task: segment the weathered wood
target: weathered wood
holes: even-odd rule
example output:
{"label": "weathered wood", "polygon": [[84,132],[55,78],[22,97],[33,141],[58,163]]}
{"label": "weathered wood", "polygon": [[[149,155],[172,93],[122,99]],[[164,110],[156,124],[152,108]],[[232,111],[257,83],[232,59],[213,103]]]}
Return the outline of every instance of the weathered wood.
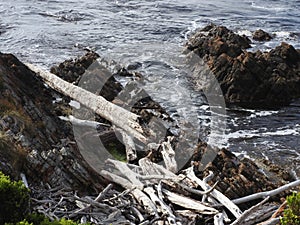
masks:
{"label": "weathered wood", "polygon": [[86,126],[96,129],[100,126],[105,126],[110,127],[110,125],[108,124],[102,123],[96,122],[98,121],[82,120],[77,118],[71,115],[67,116],[69,117],[59,116],[59,117],[61,120],[68,121],[75,125],[82,126]]}
{"label": "weathered wood", "polygon": [[175,157],[175,152],[172,147],[170,141],[171,143],[171,137],[168,137],[168,139],[165,143],[164,141],[161,145],[162,147],[161,155],[162,154],[167,171],[168,170],[174,173],[178,172],[177,171],[177,163]]}
{"label": "weathered wood", "polygon": [[[227,208],[228,208],[233,215],[237,218],[242,214],[241,211],[238,206],[236,206],[233,202],[220,192],[218,190],[214,190],[209,194],[211,195],[222,204]],[[194,181],[205,191],[212,188],[209,185],[200,179],[194,174],[193,167],[191,167],[187,169],[186,172],[187,177]]]}
{"label": "weathered wood", "polygon": [[119,128],[114,127],[114,130],[120,133],[122,137],[123,143],[125,145],[126,153],[126,157],[128,162],[135,160],[137,157],[135,144],[132,138],[123,130]]}
{"label": "weathered wood", "polygon": [[284,210],[287,204],[287,201],[285,200],[273,214],[271,218],[276,218],[277,217],[282,213],[283,213]]}
{"label": "weathered wood", "polygon": [[[94,201],[97,202],[99,202],[104,199],[104,198],[107,193],[112,187],[114,185],[110,184],[103,190],[103,191],[99,193],[99,194],[95,199]],[[89,204],[84,207],[83,207],[78,210],[77,210],[70,215],[68,216],[71,218],[72,218],[85,211],[86,210],[87,210],[93,205]],[[58,203],[59,204],[61,201]]]}
{"label": "weathered wood", "polygon": [[169,224],[176,224],[176,218],[172,211],[161,198],[159,198],[155,192],[155,190],[151,187],[146,187],[144,190],[144,192],[146,192],[152,201],[154,203],[155,203],[158,210],[158,212],[159,212],[164,215],[167,216],[167,220]]}
{"label": "weathered wood", "polygon": [[214,218],[214,225],[224,225],[223,219],[224,221],[224,217],[223,213],[219,213],[215,215]]}
{"label": "weathered wood", "polygon": [[260,207],[254,212],[251,213],[245,220],[243,224],[244,225],[251,225],[256,224],[269,219],[276,210],[278,206],[272,203],[268,203],[270,204],[265,204]]}
{"label": "weathered wood", "polygon": [[280,222],[280,218],[272,218],[268,220],[261,223],[255,225],[278,225]]}
{"label": "weathered wood", "polygon": [[131,112],[108,101],[103,97],[90,92],[82,88],[69,83],[60,78],[55,75],[36,66],[31,64],[26,64],[26,66],[34,72],[44,80],[46,84],[55,90],[78,101],[81,104],[89,108],[100,116],[116,125],[117,127],[121,128],[137,139],[146,144],[147,140],[144,134],[143,128],[139,123],[139,116]]}
{"label": "weathered wood", "polygon": [[103,171],[100,171],[100,175],[101,175],[106,178],[106,179],[111,181],[120,185],[124,188],[127,189],[131,189],[132,187],[132,183],[128,180],[115,174],[105,170],[101,170]]}
{"label": "weathered wood", "polygon": [[213,215],[218,213],[218,210],[215,209],[211,207],[207,206],[200,202],[190,198],[174,193],[164,189],[163,192],[169,200],[170,201],[177,205],[181,206],[187,209],[191,209],[195,210],[200,213],[205,214]]}
{"label": "weathered wood", "polygon": [[20,174],[23,184],[24,182],[25,187],[28,188],[29,188],[28,182],[25,174],[23,173]]}
{"label": "weathered wood", "polygon": [[266,197],[270,196],[270,197],[278,194],[282,192],[290,189],[297,186],[300,186],[300,180],[297,180],[282,186],[276,189],[269,191],[256,193],[251,195],[236,199],[232,200],[235,204],[239,204],[247,202],[258,199],[262,198],[266,198]]}
{"label": "weathered wood", "polygon": [[243,212],[244,213],[231,224],[232,225],[244,225],[244,222],[247,217],[254,212],[262,205],[269,200],[269,197],[265,198],[264,200],[253,206],[249,209]]}
{"label": "weathered wood", "polygon": [[139,203],[142,207],[143,206],[148,213],[153,216],[158,217],[158,213],[154,203],[151,200],[145,193],[138,189],[134,189],[132,192],[132,194]]}
{"label": "weathered wood", "polygon": [[139,220],[141,222],[145,220],[144,216],[141,214],[141,213],[136,207],[132,206],[130,208],[131,210],[134,214]]}
{"label": "weathered wood", "polygon": [[152,162],[149,158],[146,157],[139,160],[139,165],[141,168],[143,172],[143,174],[148,175],[164,175],[168,177],[172,177],[176,178],[177,176],[172,172],[168,170],[162,166]]}
{"label": "weathered wood", "polygon": [[128,167],[127,163],[122,162],[117,160],[109,159],[105,162],[113,164],[116,169],[118,169],[123,176],[127,177],[128,180],[131,184],[132,185],[131,188],[135,187],[140,189],[141,191],[143,188],[144,184],[137,178],[137,174]]}

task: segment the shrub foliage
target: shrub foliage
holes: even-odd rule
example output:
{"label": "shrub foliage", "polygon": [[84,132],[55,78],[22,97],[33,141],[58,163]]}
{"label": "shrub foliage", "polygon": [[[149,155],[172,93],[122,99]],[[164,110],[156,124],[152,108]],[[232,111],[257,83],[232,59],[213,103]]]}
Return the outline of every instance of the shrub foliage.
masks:
{"label": "shrub foliage", "polygon": [[4,224],[6,222],[17,222],[23,219],[28,211],[29,207],[29,199],[30,201],[29,191],[21,181],[11,181],[11,179],[0,171],[0,224]]}
{"label": "shrub foliage", "polygon": [[294,193],[286,198],[288,207],[284,212],[284,216],[281,219],[281,224],[284,225],[300,225],[300,191],[298,194]]}

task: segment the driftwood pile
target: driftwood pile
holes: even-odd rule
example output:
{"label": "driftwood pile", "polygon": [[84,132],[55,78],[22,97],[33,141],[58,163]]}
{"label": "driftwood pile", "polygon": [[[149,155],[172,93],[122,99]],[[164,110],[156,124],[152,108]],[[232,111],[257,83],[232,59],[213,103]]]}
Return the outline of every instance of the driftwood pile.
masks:
{"label": "driftwood pile", "polygon": [[[208,185],[208,181],[215,175],[212,173],[203,179],[198,178],[194,172],[194,168],[190,167],[177,175],[165,168],[152,162],[147,157],[140,160],[139,166],[129,164],[115,160],[108,160],[109,169],[101,171],[101,174],[112,182],[123,187],[123,191],[116,191],[111,183],[97,196],[87,196],[81,197],[74,191],[65,189],[61,187],[51,188],[50,186],[47,191],[40,192],[39,190],[32,191],[36,194],[32,199],[33,210],[45,215],[51,219],[58,219],[63,217],[78,220],[82,222],[92,222],[96,224],[195,224],[201,220],[204,224],[212,224],[216,225],[227,224],[241,225],[262,224],[267,225],[279,223],[279,217],[286,202],[281,205],[273,203],[267,203],[270,197],[300,185],[300,181],[295,181],[271,191],[257,193],[237,199],[231,200],[224,195],[213,186]],[[263,199],[262,201],[243,211],[239,208],[239,204],[253,201],[259,199]]]}
{"label": "driftwood pile", "polygon": [[[168,134],[156,142],[155,131],[145,123],[145,119],[141,124],[141,116],[115,104],[100,96],[69,83],[54,75],[35,66],[27,64],[27,66],[43,79],[53,89],[76,100],[113,124],[112,129],[121,134],[126,150],[127,161],[132,163],[127,163],[112,159],[107,159],[103,168],[97,172],[111,183],[97,196],[80,196],[76,192],[59,188],[48,188],[47,193],[41,193],[37,190],[33,200],[33,209],[54,219],[64,217],[83,221],[88,221],[98,224],[210,224],[218,225],[225,224],[277,224],[279,219],[277,211],[281,206],[271,203],[267,203],[270,197],[292,188],[300,185],[300,179],[272,190],[264,191],[236,199],[230,199],[224,195],[218,185],[222,180],[214,181],[214,177],[220,177],[213,171],[208,171],[213,165],[207,165],[206,172],[202,178],[196,175],[200,166],[194,161],[178,172],[178,166],[175,158],[177,153],[174,149],[174,136]],[[143,145],[147,154],[139,157],[137,153],[136,142]],[[69,117],[74,123],[96,125],[91,121]],[[251,178],[240,175],[237,183],[247,181]],[[156,163],[152,155],[161,155],[160,163]],[[218,150],[218,155],[226,154],[226,150]],[[243,204],[243,211],[239,204],[248,203],[248,209]],[[236,173],[240,172],[242,167],[231,172]],[[255,187],[255,180],[248,187]],[[259,182],[264,182],[266,178],[261,178]],[[114,188],[112,184],[117,184]]]}

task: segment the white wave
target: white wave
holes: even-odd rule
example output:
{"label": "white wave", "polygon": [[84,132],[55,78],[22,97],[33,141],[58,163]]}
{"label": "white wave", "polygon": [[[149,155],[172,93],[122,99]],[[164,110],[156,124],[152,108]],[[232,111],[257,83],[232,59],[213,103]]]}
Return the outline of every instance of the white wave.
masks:
{"label": "white wave", "polygon": [[288,129],[284,130],[278,130],[274,132],[268,132],[261,134],[264,136],[279,136],[294,135],[298,135],[300,134],[298,130],[291,129]]}
{"label": "white wave", "polygon": [[275,34],[277,38],[286,38],[290,37],[291,33],[292,32],[284,31],[278,31],[273,33]]}
{"label": "white wave", "polygon": [[[211,139],[214,143],[214,145],[216,145],[221,148],[222,147],[228,147],[229,145],[230,140],[239,139],[248,139],[261,137],[280,136],[286,136],[290,135],[299,136],[300,134],[300,127],[298,124],[292,128],[283,127],[279,128],[275,131],[266,131],[266,127],[258,130],[240,130],[223,135],[214,135]],[[269,142],[267,142],[266,145],[269,145]]]}
{"label": "white wave", "polygon": [[244,35],[248,37],[252,37],[252,32],[248,30],[240,30],[236,32],[238,33],[236,34],[240,35]]}
{"label": "white wave", "polygon": [[264,117],[267,116],[273,115],[278,113],[280,111],[255,111],[254,113],[253,111],[253,115],[252,113],[248,118]]}
{"label": "white wave", "polygon": [[251,7],[258,9],[260,9],[268,11],[276,11],[276,12],[288,10],[288,8],[284,7],[276,7],[268,5],[259,5],[254,2],[252,2],[251,5]]}
{"label": "white wave", "polygon": [[251,158],[246,151],[237,152],[235,151],[231,153],[235,154],[234,155],[240,158],[246,158],[251,159]]}
{"label": "white wave", "polygon": [[275,131],[272,131],[262,132],[262,130],[239,130],[226,135],[226,138],[229,139],[251,138],[258,137],[278,136],[295,135],[300,135],[299,129],[296,125],[294,128],[279,128]]}

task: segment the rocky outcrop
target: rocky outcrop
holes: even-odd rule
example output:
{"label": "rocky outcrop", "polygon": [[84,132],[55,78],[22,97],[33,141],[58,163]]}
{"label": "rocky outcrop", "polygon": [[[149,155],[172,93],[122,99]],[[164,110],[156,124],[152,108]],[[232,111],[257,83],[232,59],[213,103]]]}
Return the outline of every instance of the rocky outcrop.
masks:
{"label": "rocky outcrop", "polygon": [[[0,54],[0,169],[18,179],[21,172],[26,174],[31,188],[36,196],[44,196],[52,190],[58,190],[62,187],[72,189],[88,195],[103,188],[108,182],[86,162],[79,149],[80,140],[74,138],[73,131],[70,123],[60,120],[59,116],[63,115],[67,116],[69,112],[68,98],[48,88],[38,77],[16,58],[9,54]],[[180,132],[172,133],[173,128],[166,125],[176,126],[176,124],[159,104],[152,100],[145,91],[139,88],[136,83],[130,82],[123,88],[101,62],[94,67],[95,59],[93,54],[89,53],[83,57],[91,57],[91,65],[86,67],[80,63],[80,59],[70,60],[62,63],[54,72],[70,81],[79,84],[83,73],[89,73],[92,83],[99,82],[96,77],[100,76],[100,86],[104,85],[113,88],[112,90],[107,89],[103,94],[114,103],[129,109],[140,116],[144,126],[157,125],[164,125],[166,130],[162,129],[162,133],[157,132],[157,140],[151,139],[152,143],[146,147],[139,143],[141,150],[137,155],[138,159],[130,163],[134,164],[144,156],[144,163],[152,161],[150,165],[155,169],[153,162],[163,162],[163,157],[161,150],[165,148],[157,144],[168,136],[172,136],[167,144],[175,146]],[[197,176],[202,178],[207,176],[211,170],[214,174],[214,178],[210,181],[211,185],[218,182],[216,188],[230,198],[237,198],[260,191],[269,190],[277,186],[250,160],[240,159],[225,149],[212,149],[205,143],[200,143],[199,146],[183,146],[179,151],[185,152],[187,148],[195,147],[195,153],[186,166],[195,165]],[[112,148],[119,154],[124,151],[124,147],[119,141],[109,123],[98,116],[95,120],[107,124],[84,134],[89,137],[95,136],[100,138],[107,149]],[[105,163],[108,168],[104,176],[113,171],[106,158],[97,157],[92,159],[97,165]],[[234,43],[227,43],[227,48],[232,49],[233,56],[238,45]],[[201,165],[202,159],[207,157],[211,160],[207,165]],[[155,123],[151,117],[161,118],[164,123]],[[138,165],[131,165],[135,171],[140,172]],[[216,153],[212,159],[210,154],[205,154],[212,150]],[[81,74],[78,66],[88,70]],[[121,165],[120,169],[125,173],[130,172]],[[128,213],[122,210],[118,212],[125,217]],[[127,203],[133,205],[138,204],[135,200]],[[117,184],[125,178],[113,180]],[[236,40],[241,38],[230,33]],[[243,38],[246,47],[248,40]],[[72,68],[67,65],[74,65],[77,69]],[[143,165],[140,160],[139,165]],[[114,193],[119,193],[114,189]]]}
{"label": "rocky outcrop", "polygon": [[245,107],[256,108],[276,107],[289,104],[294,99],[300,97],[300,53],[291,45],[284,43],[269,52],[264,52],[259,51],[253,52],[246,51],[250,46],[250,40],[244,36],[240,36],[222,26],[210,25],[199,31],[190,37],[186,47],[190,54],[196,54],[205,62],[218,81],[223,92],[225,100],[228,105],[233,104]]}
{"label": "rocky outcrop", "polygon": [[[82,86],[79,82],[84,74],[89,77],[88,83],[96,83],[99,90],[95,90],[99,94],[108,100],[112,101],[122,89],[122,87],[120,83],[116,81],[111,72],[106,68],[101,65],[95,60],[100,57],[97,53],[93,52],[88,52],[84,56],[74,59],[67,60],[63,62],[56,66],[54,66],[49,70],[54,74],[71,83]],[[93,84],[89,86],[93,87]]]}
{"label": "rocky outcrop", "polygon": [[[98,173],[91,168],[81,155],[74,137],[72,123],[59,119],[59,116],[68,116],[72,114],[72,108],[69,104],[71,99],[46,87],[42,80],[31,71],[13,55],[0,53],[0,170],[20,180],[20,173],[24,173],[32,186],[46,184],[52,187],[61,186],[83,191],[101,189],[107,182]],[[94,92],[100,94],[108,100],[125,107],[131,106],[130,110],[140,115],[145,122],[150,121],[152,116],[160,116],[172,121],[163,108],[141,89],[138,89],[131,81],[125,88],[118,82],[107,68],[96,60],[99,56],[92,51],[80,58],[65,61],[57,66],[52,67],[51,71],[66,80],[78,85],[84,73],[88,73],[90,83],[97,84]],[[92,115],[95,120],[108,125],[99,127],[89,135],[98,135],[107,150],[119,155],[124,154],[124,146],[116,136],[109,123],[99,116]],[[136,94],[138,98],[130,98],[130,94]],[[147,153],[142,150],[142,154]]]}
{"label": "rocky outcrop", "polygon": [[[197,177],[203,178],[209,175],[209,171],[213,172],[214,175],[212,180],[210,181],[210,185],[212,185],[218,181],[216,188],[224,194],[231,199],[235,199],[240,197],[249,195],[253,193],[274,189],[276,185],[281,184],[282,178],[275,178],[273,175],[274,180],[271,180],[265,176],[257,165],[251,160],[247,158],[240,159],[228,150],[224,148],[217,150],[217,153],[215,159],[206,165],[205,168],[201,169],[201,164],[199,164],[204,154],[209,151],[214,151],[205,143],[200,143],[197,147],[194,154],[193,159],[193,163],[200,169],[197,173]],[[287,180],[293,180],[290,176]]]}
{"label": "rocky outcrop", "polygon": [[261,29],[256,30],[253,34],[253,37],[252,38],[257,41],[269,41],[274,38],[270,35],[270,34],[266,32]]}
{"label": "rocky outcrop", "polygon": [[20,172],[25,173],[31,186],[47,184],[53,187],[61,186],[75,188],[78,190],[91,190],[100,189],[105,182],[102,178],[95,173],[85,162],[81,156],[74,141],[72,130],[70,124],[60,120],[57,115],[53,102],[56,93],[45,87],[43,81],[37,78],[33,72],[31,71],[14,56],[10,54],[0,54],[0,122],[0,150],[1,159],[0,170],[19,179]]}

